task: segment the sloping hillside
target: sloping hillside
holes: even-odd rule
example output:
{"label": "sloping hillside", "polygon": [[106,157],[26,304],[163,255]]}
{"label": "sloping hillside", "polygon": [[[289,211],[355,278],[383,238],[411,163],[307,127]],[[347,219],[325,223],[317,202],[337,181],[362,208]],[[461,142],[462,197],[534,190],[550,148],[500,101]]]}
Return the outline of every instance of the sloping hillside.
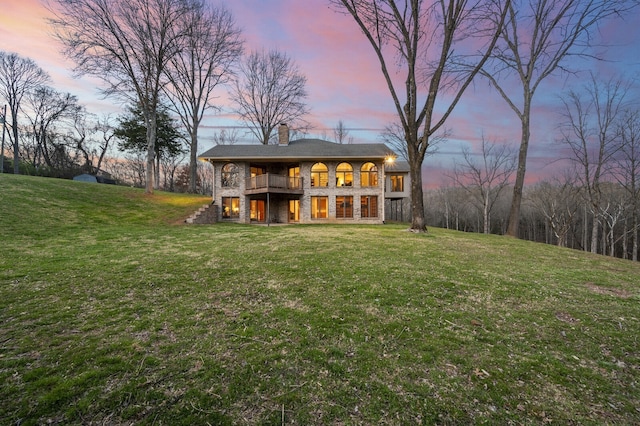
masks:
{"label": "sloping hillside", "polygon": [[198,197],[163,194],[149,196],[130,188],[0,174],[0,424],[635,424],[640,423],[640,264],[513,239],[432,229],[425,235],[410,233],[401,225],[360,226],[336,225],[270,227],[222,224],[207,226],[177,225],[204,201]]}

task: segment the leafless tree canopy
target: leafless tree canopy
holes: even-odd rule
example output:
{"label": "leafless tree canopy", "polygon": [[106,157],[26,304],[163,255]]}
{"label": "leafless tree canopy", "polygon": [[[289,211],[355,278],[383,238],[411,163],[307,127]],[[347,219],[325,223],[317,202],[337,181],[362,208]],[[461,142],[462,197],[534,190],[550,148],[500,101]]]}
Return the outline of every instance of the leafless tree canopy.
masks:
{"label": "leafless tree canopy", "polygon": [[334,139],[337,143],[342,144],[347,143],[351,143],[353,138],[349,138],[349,132],[342,120],[341,119],[333,130],[334,135]]}
{"label": "leafless tree canopy", "polygon": [[640,110],[637,109],[640,105],[636,105],[636,109],[629,109],[624,112],[619,124],[618,132],[620,139],[619,151],[615,161],[615,173],[616,179],[625,190],[627,194],[628,204],[632,213],[630,228],[633,243],[632,252],[632,260],[637,261],[638,257],[639,244],[638,239],[640,232]]}
{"label": "leafless tree canopy", "polygon": [[[519,118],[522,130],[517,171],[507,234],[513,236],[518,236],[519,214],[526,170],[526,162],[531,133],[531,108],[534,95],[542,82],[549,76],[559,71],[573,72],[570,61],[571,57],[595,55],[591,48],[593,41],[593,31],[601,21],[609,17],[622,15],[629,9],[638,5],[638,0],[513,0],[509,6],[509,13],[507,21],[502,30],[500,41],[491,60],[484,69],[482,73],[489,81]],[[518,82],[521,90],[511,91],[513,78]]]}
{"label": "leafless tree canopy", "polygon": [[[180,26],[189,10],[189,2],[185,0],[49,0],[48,4],[55,17],[51,20],[57,38],[64,45],[64,54],[76,63],[76,74],[90,74],[103,80],[106,85],[104,94],[121,97],[141,106],[147,127],[147,176],[152,176],[157,109],[163,83],[162,78],[169,61],[178,53],[185,30]],[[153,192],[153,181],[148,179],[146,185],[147,192]]]}
{"label": "leafless tree canopy", "polygon": [[166,72],[170,84],[166,88],[166,92],[176,112],[190,137],[190,149],[189,192],[196,192],[197,171],[198,129],[206,110],[214,107],[213,91],[220,85],[227,83],[234,74],[234,65],[243,52],[243,43],[241,39],[241,33],[229,11],[222,6],[214,7],[201,0],[194,0],[182,23],[186,35],[182,38],[180,52],[172,58]]}
{"label": "leafless tree canopy", "polygon": [[509,147],[505,144],[498,144],[487,141],[482,137],[481,152],[475,155],[467,148],[462,149],[463,161],[455,164],[453,173],[451,177],[454,182],[468,193],[476,206],[483,216],[484,233],[490,233],[490,219],[493,208],[503,191],[508,185],[515,170],[515,158]]}
{"label": "leafless tree canopy", "polygon": [[54,126],[62,120],[67,120],[72,123],[73,117],[82,110],[76,97],[68,93],[60,93],[49,87],[42,87],[28,94],[26,105],[30,111],[29,117],[34,138],[35,146],[33,162],[34,166],[40,164],[42,158],[47,166],[53,167],[52,154],[58,151],[59,145],[50,140],[50,133],[54,130]]}
{"label": "leafless tree canopy", "polygon": [[14,159],[14,173],[19,174],[19,138],[18,115],[20,111],[22,101],[25,96],[46,85],[50,80],[49,75],[30,59],[24,58],[14,53],[8,53],[0,51],[0,97],[5,98],[9,106],[9,112],[12,117],[10,125],[11,130],[10,137],[13,143]]}
{"label": "leafless tree canopy", "polygon": [[[378,59],[394,105],[398,115],[398,121],[406,144],[412,184],[411,190],[412,230],[425,231],[425,221],[421,170],[425,155],[430,145],[431,137],[442,128],[464,92],[487,60],[497,40],[510,0],[479,0],[471,2],[464,0],[433,1],[413,0],[330,0],[337,10],[351,16],[370,43]],[[396,76],[398,69],[402,70],[403,77],[400,81]]]}
{"label": "leafless tree canopy", "polygon": [[589,204],[594,217],[591,240],[591,249],[593,253],[597,252],[599,221],[605,218],[609,206],[603,201],[602,186],[608,175],[614,170],[613,162],[619,149],[618,139],[618,122],[623,112],[625,98],[628,88],[620,81],[611,80],[603,83],[592,76],[590,83],[586,85],[582,91],[572,91],[562,99],[565,109],[562,131],[562,141],[569,149],[571,154],[568,159],[574,163],[576,174],[576,178],[583,188],[585,197]]}
{"label": "leafless tree canopy", "polygon": [[275,50],[269,51],[253,51],[240,66],[240,75],[233,94],[234,100],[237,104],[237,112],[240,116],[249,126],[253,134],[264,144],[268,144],[275,128],[282,123],[287,123],[291,129],[308,127],[303,117],[310,111],[305,102],[307,96],[306,85],[306,78],[291,59],[285,54]]}

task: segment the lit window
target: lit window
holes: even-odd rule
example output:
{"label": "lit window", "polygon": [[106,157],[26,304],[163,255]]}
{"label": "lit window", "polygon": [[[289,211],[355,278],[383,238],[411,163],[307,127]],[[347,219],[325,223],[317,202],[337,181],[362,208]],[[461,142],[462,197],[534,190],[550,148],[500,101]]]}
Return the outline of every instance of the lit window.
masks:
{"label": "lit window", "polygon": [[336,218],[353,218],[353,196],[336,196]]}
{"label": "lit window", "polygon": [[353,170],[352,166],[348,163],[340,163],[336,169],[336,186],[340,187],[345,186],[353,186]]}
{"label": "lit window", "polygon": [[404,190],[404,180],[402,175],[392,175],[390,176],[391,184],[391,192],[403,192]]}
{"label": "lit window", "polygon": [[222,218],[239,218],[240,206],[240,201],[239,197],[222,197]]}
{"label": "lit window", "polygon": [[377,166],[373,163],[369,162],[364,164],[361,168],[361,187],[371,187],[378,186],[378,173]]}
{"label": "lit window", "polygon": [[311,171],[311,187],[328,187],[328,169],[326,165],[322,163],[317,163],[312,166]]}
{"label": "lit window", "polygon": [[322,219],[328,217],[328,197],[324,196],[319,197],[311,197],[311,219]]}
{"label": "lit window", "polygon": [[361,218],[373,218],[378,217],[378,200],[377,196],[361,196]]}
{"label": "lit window", "polygon": [[221,187],[236,187],[238,184],[238,167],[233,163],[228,163],[223,166],[221,176]]}
{"label": "lit window", "polygon": [[298,166],[292,166],[288,168],[289,185],[289,189],[301,189],[302,182],[300,176],[300,167]]}

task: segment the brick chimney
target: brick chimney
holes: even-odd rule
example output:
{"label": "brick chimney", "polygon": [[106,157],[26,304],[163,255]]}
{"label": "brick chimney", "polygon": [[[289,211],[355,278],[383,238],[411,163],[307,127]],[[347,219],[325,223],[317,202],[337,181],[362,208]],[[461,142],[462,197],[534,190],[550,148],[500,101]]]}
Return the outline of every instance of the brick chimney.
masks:
{"label": "brick chimney", "polygon": [[282,123],[279,126],[278,131],[279,145],[284,146],[288,145],[289,143],[289,129],[287,125],[288,124]]}

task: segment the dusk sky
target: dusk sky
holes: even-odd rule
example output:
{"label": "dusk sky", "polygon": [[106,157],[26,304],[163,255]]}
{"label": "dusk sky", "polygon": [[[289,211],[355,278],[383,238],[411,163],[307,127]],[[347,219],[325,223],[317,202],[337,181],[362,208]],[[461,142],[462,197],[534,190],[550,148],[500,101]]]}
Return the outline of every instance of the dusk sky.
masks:
{"label": "dusk sky", "polygon": [[[221,2],[231,11],[244,34],[246,51],[257,49],[277,49],[289,55],[307,78],[308,102],[311,112],[307,118],[314,127],[309,136],[333,139],[333,129],[342,119],[355,143],[380,142],[379,132],[396,117],[393,104],[372,48],[351,18],[334,12],[325,0],[237,0]],[[554,161],[562,156],[556,141],[560,109],[557,96],[570,89],[577,89],[591,70],[603,78],[617,77],[635,81],[637,99],[640,64],[640,8],[633,13],[602,26],[597,37],[611,46],[605,51],[608,62],[582,61],[574,67],[584,72],[577,77],[545,79],[534,99],[534,111],[528,167],[528,182],[554,173]],[[99,98],[98,80],[87,77],[73,79],[70,74],[74,65],[60,54],[61,48],[52,37],[46,19],[48,13],[39,0],[0,0],[0,50],[17,53],[32,59],[50,74],[55,90],[73,93],[93,113],[120,113],[123,106],[116,100]],[[520,122],[495,91],[491,90],[485,81],[479,79],[466,93],[447,125],[452,133],[450,139],[440,145],[439,152],[425,160],[424,174],[425,186],[438,186],[445,181],[443,170],[449,168],[463,146],[476,150],[483,134],[487,140],[517,146],[520,138]],[[229,113],[207,117],[199,151],[203,152],[212,146],[211,136],[212,127],[241,125]],[[253,139],[248,135],[241,135],[243,144]],[[220,90],[217,95],[226,98],[226,90]]]}

